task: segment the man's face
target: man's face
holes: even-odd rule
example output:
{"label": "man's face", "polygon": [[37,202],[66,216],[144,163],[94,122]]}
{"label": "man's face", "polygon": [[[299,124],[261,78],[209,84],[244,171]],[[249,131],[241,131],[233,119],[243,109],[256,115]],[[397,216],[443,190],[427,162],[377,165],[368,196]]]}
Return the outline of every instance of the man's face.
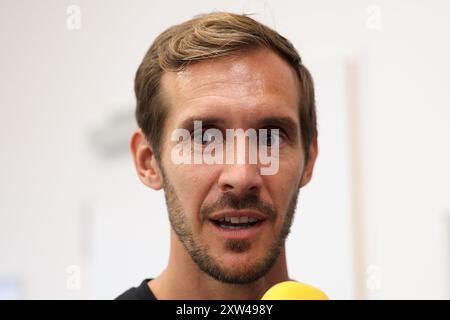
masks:
{"label": "man's face", "polygon": [[[160,167],[163,173],[164,187],[171,225],[184,247],[201,270],[220,281],[230,283],[247,283],[255,281],[268,271],[280,253],[292,222],[299,189],[305,183],[302,179],[304,168],[304,155],[300,137],[298,80],[294,70],[276,54],[268,50],[261,49],[246,52],[230,58],[203,61],[190,65],[185,71],[164,74],[161,85],[170,111],[165,125]],[[171,157],[171,150],[177,142],[170,140],[171,133],[176,129],[182,128],[191,129],[193,119],[209,123],[204,129],[215,128],[225,133],[225,129],[279,129],[279,168],[275,175],[261,175],[260,164],[206,164],[175,164]],[[244,215],[253,218],[251,223],[245,223]],[[236,216],[242,224],[236,225]]]}

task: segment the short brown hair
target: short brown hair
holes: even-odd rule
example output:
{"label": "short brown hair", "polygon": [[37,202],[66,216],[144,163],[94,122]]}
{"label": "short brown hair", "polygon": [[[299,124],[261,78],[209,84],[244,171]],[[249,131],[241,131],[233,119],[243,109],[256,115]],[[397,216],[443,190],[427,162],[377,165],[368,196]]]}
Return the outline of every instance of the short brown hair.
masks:
{"label": "short brown hair", "polygon": [[168,109],[161,96],[161,78],[165,72],[184,70],[192,62],[227,56],[240,51],[255,48],[269,48],[281,56],[288,64],[294,68],[300,81],[300,99],[299,112],[302,142],[305,154],[305,162],[308,158],[310,145],[317,131],[313,80],[308,70],[302,63],[301,58],[291,42],[270,28],[245,15],[222,12],[214,12],[205,15],[201,15],[183,23],[171,27],[157,37],[144,57],[136,73],[135,80],[135,91],[137,102],[135,114],[136,120],[150,144],[157,160],[160,161],[161,149],[161,140]]}

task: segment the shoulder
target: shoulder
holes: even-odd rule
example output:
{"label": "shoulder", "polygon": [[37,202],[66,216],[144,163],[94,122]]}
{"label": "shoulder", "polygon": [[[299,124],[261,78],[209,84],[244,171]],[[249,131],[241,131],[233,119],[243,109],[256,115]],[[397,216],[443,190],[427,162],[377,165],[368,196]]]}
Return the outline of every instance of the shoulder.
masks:
{"label": "shoulder", "polygon": [[146,279],[137,287],[133,287],[129,289],[114,299],[117,300],[157,300],[153,293],[150,289],[148,285],[148,282],[153,279]]}

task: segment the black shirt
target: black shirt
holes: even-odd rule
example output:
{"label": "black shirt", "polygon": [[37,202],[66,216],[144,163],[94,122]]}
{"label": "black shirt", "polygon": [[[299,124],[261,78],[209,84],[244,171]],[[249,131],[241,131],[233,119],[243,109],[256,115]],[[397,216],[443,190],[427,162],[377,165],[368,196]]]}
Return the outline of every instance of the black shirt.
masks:
{"label": "black shirt", "polygon": [[114,300],[157,300],[153,293],[148,285],[148,282],[153,279],[146,279],[137,287],[133,287],[123,293]]}

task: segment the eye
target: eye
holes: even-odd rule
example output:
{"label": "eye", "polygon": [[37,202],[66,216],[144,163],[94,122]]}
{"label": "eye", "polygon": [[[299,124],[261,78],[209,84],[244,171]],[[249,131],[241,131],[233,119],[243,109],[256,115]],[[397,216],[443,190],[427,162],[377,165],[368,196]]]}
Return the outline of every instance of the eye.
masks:
{"label": "eye", "polygon": [[198,130],[193,132],[193,139],[195,144],[198,144],[204,146],[208,145],[215,142],[218,143],[222,142],[218,138],[218,132],[221,132],[217,129],[207,129],[202,131]]}
{"label": "eye", "polygon": [[282,144],[283,143],[283,139],[282,134],[281,134],[279,129],[266,129],[266,130],[265,134],[260,134],[259,136],[260,140],[259,143],[266,146],[271,147]]}

